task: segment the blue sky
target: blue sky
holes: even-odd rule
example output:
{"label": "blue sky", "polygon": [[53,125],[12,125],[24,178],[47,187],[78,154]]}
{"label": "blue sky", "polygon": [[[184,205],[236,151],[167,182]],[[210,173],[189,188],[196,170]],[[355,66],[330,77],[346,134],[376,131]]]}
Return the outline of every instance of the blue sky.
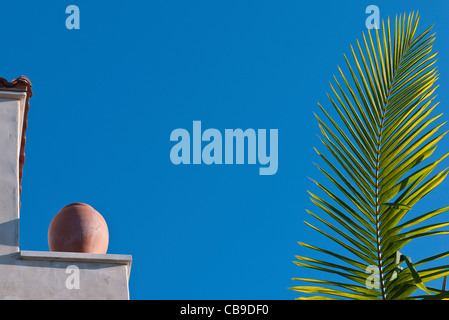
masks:
{"label": "blue sky", "polygon": [[[32,81],[34,94],[30,106],[23,183],[20,238],[21,249],[47,251],[47,231],[52,218],[65,204],[84,201],[97,209],[107,221],[110,234],[109,253],[131,254],[133,258],[130,282],[130,299],[294,299],[298,294],[285,288],[297,284],[290,278],[311,276],[292,263],[295,255],[306,255],[296,241],[326,245],[320,236],[302,222],[310,219],[304,209],[313,207],[306,191],[315,189],[308,177],[320,177],[312,162],[318,160],[312,147],[321,147],[318,137],[319,129],[313,113],[318,111],[317,101],[327,104],[328,83],[344,62],[343,54],[350,54],[350,46],[365,33],[366,7],[371,4],[379,6],[381,18],[415,10],[421,13],[420,31],[435,23],[436,39],[435,48],[439,53],[438,67],[440,72],[438,98],[442,103],[437,107],[446,122],[449,97],[449,5],[444,1],[212,1],[73,1],[8,1],[2,4],[0,19],[3,46],[0,52],[1,76],[10,80],[24,74]],[[258,175],[259,165],[173,165],[170,160],[170,132],[178,127],[192,131],[193,120],[201,120],[203,129],[279,129],[279,170],[274,176]],[[414,243],[408,255],[417,260],[430,249],[436,253],[447,250],[448,236]],[[421,203],[423,207],[439,208],[448,205],[447,181]],[[67,30],[65,8],[72,3],[80,7],[81,25],[79,30]],[[436,157],[449,148],[447,137],[440,144]]]}

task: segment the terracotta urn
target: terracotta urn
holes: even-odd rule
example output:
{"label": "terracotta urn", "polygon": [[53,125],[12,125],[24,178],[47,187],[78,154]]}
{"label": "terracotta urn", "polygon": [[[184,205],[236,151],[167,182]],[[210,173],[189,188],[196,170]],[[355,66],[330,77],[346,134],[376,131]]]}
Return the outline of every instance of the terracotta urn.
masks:
{"label": "terracotta urn", "polygon": [[93,207],[83,203],[72,203],[62,208],[54,217],[49,227],[48,234],[48,242],[50,251],[67,252],[76,252],[89,253],[106,254],[109,240],[109,234],[106,222],[100,213],[96,211]]}

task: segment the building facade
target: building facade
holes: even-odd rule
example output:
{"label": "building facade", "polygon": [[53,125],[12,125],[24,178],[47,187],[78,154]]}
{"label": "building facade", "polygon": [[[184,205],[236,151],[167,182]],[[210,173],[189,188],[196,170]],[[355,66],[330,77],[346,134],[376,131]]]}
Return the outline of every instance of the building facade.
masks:
{"label": "building facade", "polygon": [[99,254],[77,252],[55,252],[29,251],[21,250],[19,246],[20,204],[21,184],[23,168],[25,160],[25,150],[27,119],[30,99],[32,95],[31,82],[23,76],[10,82],[0,77],[0,257],[0,299],[112,299],[116,300],[129,299],[129,279],[132,259],[131,255]]}

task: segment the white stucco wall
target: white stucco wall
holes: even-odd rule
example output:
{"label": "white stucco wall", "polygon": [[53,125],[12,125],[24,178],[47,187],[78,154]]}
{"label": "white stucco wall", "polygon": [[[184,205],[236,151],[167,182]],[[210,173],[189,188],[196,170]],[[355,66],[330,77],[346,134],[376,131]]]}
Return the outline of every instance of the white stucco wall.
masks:
{"label": "white stucco wall", "polygon": [[131,257],[127,255],[119,255],[107,254],[103,255],[80,253],[21,251],[22,252],[0,257],[0,299],[29,299],[38,300],[53,299],[62,300],[69,299],[98,300],[102,299],[123,300],[129,299],[129,291],[128,284],[131,261]]}

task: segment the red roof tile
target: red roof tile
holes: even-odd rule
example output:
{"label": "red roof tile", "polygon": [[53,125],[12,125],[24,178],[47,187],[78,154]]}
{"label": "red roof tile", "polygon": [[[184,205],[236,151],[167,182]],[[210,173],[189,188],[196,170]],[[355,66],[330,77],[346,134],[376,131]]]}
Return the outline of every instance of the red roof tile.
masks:
{"label": "red roof tile", "polygon": [[21,192],[21,184],[23,172],[23,167],[25,159],[25,154],[24,150],[25,148],[26,138],[25,134],[27,127],[27,118],[29,107],[29,99],[33,94],[31,89],[32,85],[29,79],[24,76],[22,76],[9,82],[5,78],[0,78],[0,90],[4,90],[23,91],[27,93],[25,105],[24,115],[23,122],[22,139],[21,143],[19,161],[19,174],[20,194]]}

